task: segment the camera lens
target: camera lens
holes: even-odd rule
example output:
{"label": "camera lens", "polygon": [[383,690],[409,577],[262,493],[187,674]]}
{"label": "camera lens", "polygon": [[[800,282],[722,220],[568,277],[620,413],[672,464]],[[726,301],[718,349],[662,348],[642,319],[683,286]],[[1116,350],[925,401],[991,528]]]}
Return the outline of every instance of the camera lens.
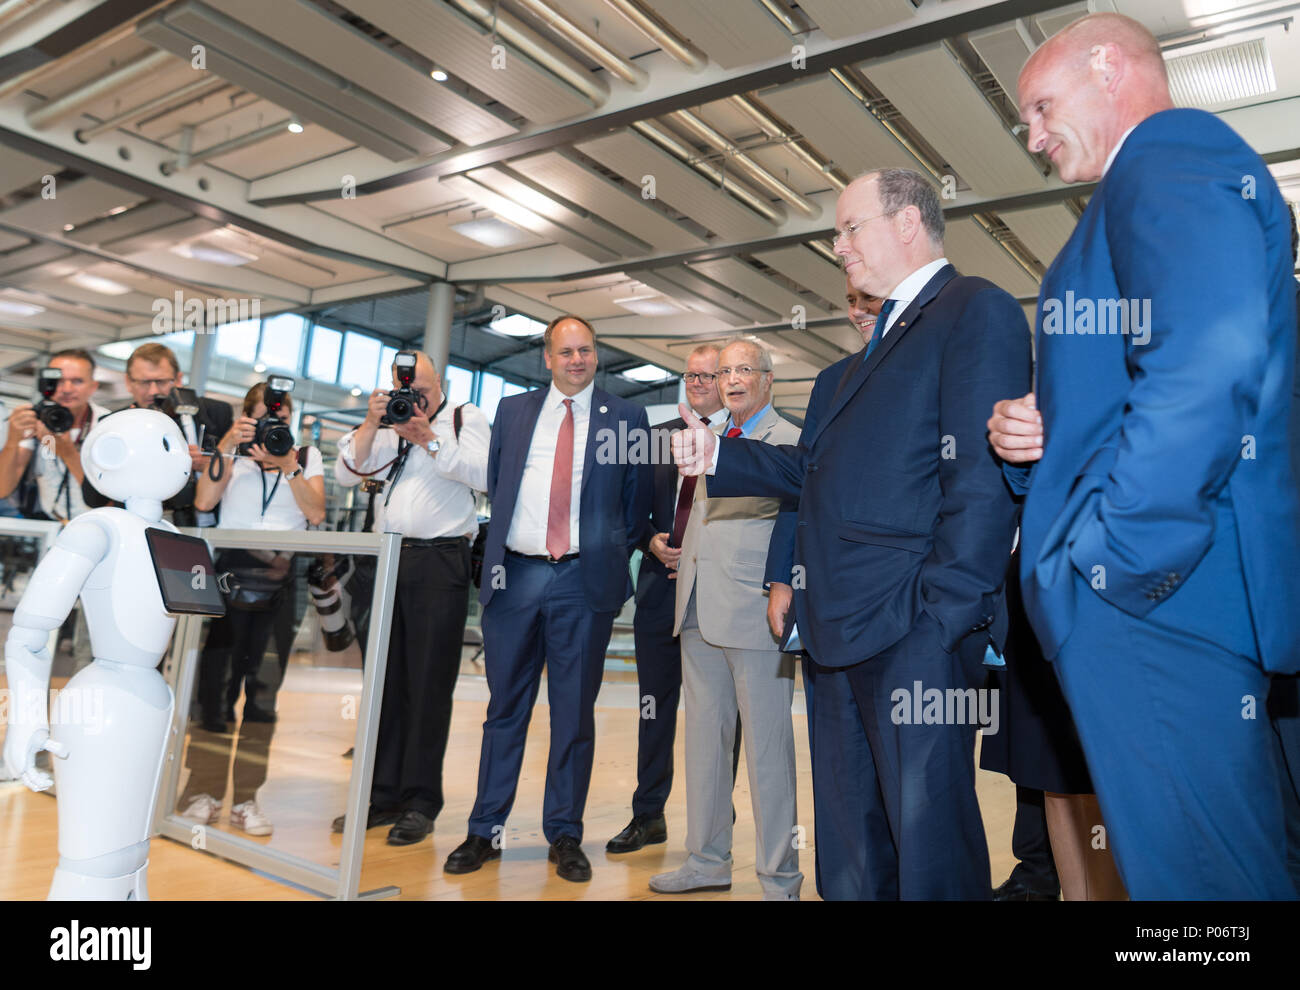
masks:
{"label": "camera lens", "polygon": [[410,420],[414,412],[414,405],[408,397],[396,393],[390,399],[386,408],[386,416],[393,423],[404,423]]}
{"label": "camera lens", "polygon": [[51,402],[41,403],[38,412],[38,417],[44,426],[52,433],[58,434],[66,432],[73,426],[74,418],[70,411],[62,406]]}
{"label": "camera lens", "polygon": [[289,427],[278,421],[265,424],[264,429],[259,431],[260,435],[259,441],[270,454],[278,457],[286,455],[294,448],[294,438]]}

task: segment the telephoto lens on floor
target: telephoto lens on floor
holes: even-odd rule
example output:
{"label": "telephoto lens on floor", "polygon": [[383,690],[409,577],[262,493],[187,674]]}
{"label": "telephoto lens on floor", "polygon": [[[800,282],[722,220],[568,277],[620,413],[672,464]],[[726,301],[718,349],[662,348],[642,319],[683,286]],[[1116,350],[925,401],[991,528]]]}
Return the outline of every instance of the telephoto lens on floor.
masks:
{"label": "telephoto lens on floor", "polygon": [[[326,649],[331,652],[339,652],[347,648],[353,641],[353,633],[345,611],[336,567],[327,567],[323,560],[315,560],[308,568],[306,574],[309,590],[318,615]],[[327,560],[333,561],[332,555],[327,555]]]}

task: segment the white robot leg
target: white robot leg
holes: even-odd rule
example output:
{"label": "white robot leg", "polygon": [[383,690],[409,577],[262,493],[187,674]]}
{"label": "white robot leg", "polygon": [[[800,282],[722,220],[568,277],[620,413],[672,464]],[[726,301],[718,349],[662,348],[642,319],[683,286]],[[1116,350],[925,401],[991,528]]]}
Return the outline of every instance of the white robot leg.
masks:
{"label": "white robot leg", "polygon": [[54,761],[58,797],[59,863],[47,898],[54,900],[147,899],[146,876],[150,830],[174,702],[171,689],[155,669],[98,659],[72,678],[56,700],[51,717],[51,737],[67,748],[68,757]]}

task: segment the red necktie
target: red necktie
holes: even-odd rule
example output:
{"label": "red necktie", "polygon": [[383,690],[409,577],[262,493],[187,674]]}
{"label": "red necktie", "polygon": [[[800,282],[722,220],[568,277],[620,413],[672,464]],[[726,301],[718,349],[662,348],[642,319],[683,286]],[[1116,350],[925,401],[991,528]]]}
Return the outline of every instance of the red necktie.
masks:
{"label": "red necktie", "polygon": [[[690,476],[683,479],[675,511],[672,530],[667,546],[674,548],[680,547],[688,521],[699,476]],[[701,423],[707,427],[709,421],[709,417],[701,417]]]}
{"label": "red necktie", "polygon": [[742,429],[734,426],[727,431],[726,436],[728,438],[734,438],[742,436]]}
{"label": "red necktie", "polygon": [[571,399],[563,399],[566,411],[557,436],[549,500],[546,548],[552,558],[557,559],[566,555],[570,546],[570,517],[574,443],[574,422]]}

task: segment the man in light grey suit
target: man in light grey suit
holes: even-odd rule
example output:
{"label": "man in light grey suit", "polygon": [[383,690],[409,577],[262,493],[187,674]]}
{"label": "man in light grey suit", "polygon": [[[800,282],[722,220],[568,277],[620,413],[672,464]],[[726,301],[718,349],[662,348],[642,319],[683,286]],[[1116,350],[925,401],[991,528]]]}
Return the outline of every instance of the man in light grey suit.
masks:
{"label": "man in light grey suit", "polygon": [[[732,750],[738,708],[745,727],[744,742],[756,830],[756,868],[766,899],[798,900],[801,882],[795,838],[796,816],[795,762],[791,710],[794,680],[794,658],[781,652],[766,620],[767,604],[763,583],[769,538],[781,503],[769,498],[708,498],[707,479],[700,478],[682,543],[676,586],[675,632],[680,636],[685,697],[688,859],[680,869],[651,878],[650,889],[664,894],[729,889],[732,863]],[[714,427],[716,433],[778,444],[797,444],[800,430],[771,409],[772,361],[765,347],[746,339],[729,343],[720,355],[717,384],[730,418]]]}

